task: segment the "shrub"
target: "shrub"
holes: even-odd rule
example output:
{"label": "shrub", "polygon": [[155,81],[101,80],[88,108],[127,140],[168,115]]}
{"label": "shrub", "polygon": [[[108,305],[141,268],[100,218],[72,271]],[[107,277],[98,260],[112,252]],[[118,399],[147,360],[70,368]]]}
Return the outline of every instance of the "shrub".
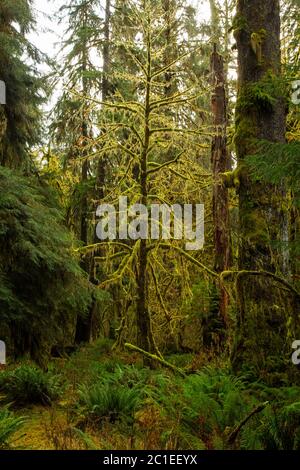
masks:
{"label": "shrub", "polygon": [[198,442],[197,448],[218,449],[226,449],[228,433],[247,416],[252,407],[253,398],[246,399],[244,393],[244,385],[242,380],[231,375],[224,371],[207,367],[201,372],[191,375],[184,379],[174,378],[168,388],[163,388],[157,395],[156,401],[161,406],[163,415],[169,423],[168,427],[172,430],[172,435],[165,432],[162,436],[162,440],[171,439],[177,442],[178,448],[185,449]]}
{"label": "shrub", "polygon": [[265,398],[269,398],[270,404],[260,415],[255,417],[249,425],[243,429],[241,443],[242,449],[257,450],[300,450],[300,416],[299,387],[286,387],[277,389],[261,386],[261,395]]}
{"label": "shrub", "polygon": [[10,402],[14,402],[17,406],[21,406],[29,404],[36,404],[49,405],[61,395],[62,390],[59,376],[43,372],[41,369],[27,365],[23,365],[12,371],[5,372],[0,375],[0,390],[6,395],[6,399]]}
{"label": "shrub", "polygon": [[9,446],[12,436],[18,431],[25,421],[24,417],[15,417],[13,413],[7,408],[9,407],[5,407],[0,410],[0,449],[5,449],[9,448]]}
{"label": "shrub", "polygon": [[79,402],[83,415],[88,418],[98,421],[102,418],[108,417],[111,423],[121,419],[127,422],[132,421],[134,413],[142,402],[143,394],[140,388],[136,386],[131,388],[122,385],[98,382],[91,388],[84,386],[79,390]]}

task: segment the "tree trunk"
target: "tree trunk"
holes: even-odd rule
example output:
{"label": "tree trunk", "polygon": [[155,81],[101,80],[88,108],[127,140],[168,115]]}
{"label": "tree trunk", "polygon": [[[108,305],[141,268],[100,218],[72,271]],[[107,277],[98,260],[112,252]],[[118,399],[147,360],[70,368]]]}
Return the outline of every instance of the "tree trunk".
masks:
{"label": "tree trunk", "polygon": [[[151,327],[148,306],[148,293],[147,270],[147,264],[148,260],[147,253],[147,240],[140,240],[140,247],[138,263],[138,277],[137,281],[138,285],[137,314],[138,346],[146,351],[150,352],[151,348],[150,347],[149,336]],[[151,60],[150,49],[151,45],[149,33],[147,39],[148,54],[146,95],[145,100],[145,116],[144,139],[140,160],[140,176],[141,198],[141,203],[147,207],[148,199],[147,163],[147,159],[150,142],[150,104],[151,82]]]}
{"label": "tree trunk", "polygon": [[[215,45],[213,53],[211,57],[211,66],[213,86],[212,107],[214,131],[215,132],[212,143],[212,167],[214,183],[213,186],[213,204],[214,238],[215,260],[214,267],[215,271],[219,273],[228,270],[231,263],[231,244],[228,199],[228,190],[225,185],[221,175],[227,170],[228,164],[227,137],[226,138],[227,118],[227,101],[225,85],[224,67],[222,55],[218,54]],[[220,303],[220,312],[223,320],[226,324],[228,300],[228,296],[224,288],[221,288]]]}
{"label": "tree trunk", "polygon": [[[89,136],[88,119],[86,106],[83,106],[82,113],[81,135],[82,155],[83,160],[81,168],[81,183],[83,187],[83,195],[81,201],[80,226],[80,239],[83,245],[88,245],[88,197],[86,191],[86,186],[88,179],[89,162],[88,157],[89,152],[88,147]],[[90,313],[84,318],[79,315],[77,319],[75,338],[75,342],[79,344],[82,342],[90,342],[91,338],[91,314]],[[88,81],[86,76],[87,68],[87,56],[88,54],[86,41],[83,46],[82,59],[82,94],[85,100],[89,93]],[[86,257],[81,261],[81,267],[85,272],[89,273],[89,263]],[[85,14],[83,20],[83,26],[85,26]],[[91,309],[94,308],[92,304]]]}
{"label": "tree trunk", "polygon": [[[111,12],[111,0],[106,0],[105,14],[104,33],[103,56],[103,67],[102,90],[102,101],[104,102],[108,99],[110,92],[110,82],[108,77],[110,69],[110,34]],[[96,184],[96,199],[101,201],[104,197],[104,190],[106,170],[107,161],[104,154],[99,160],[97,165]],[[97,237],[94,241],[97,242]]]}
{"label": "tree trunk", "polygon": [[238,95],[236,111],[236,132],[235,139],[238,162],[237,176],[239,180],[239,217],[240,225],[239,268],[241,273],[236,282],[238,298],[238,311],[236,341],[233,353],[233,364],[236,370],[248,366],[259,375],[268,374],[273,371],[285,371],[290,361],[291,345],[286,339],[291,332],[289,324],[294,325],[293,296],[290,292],[284,292],[281,287],[265,275],[253,276],[247,274],[246,270],[276,272],[282,265],[282,250],[276,246],[282,234],[282,213],[281,208],[283,195],[282,188],[254,180],[245,161],[258,151],[258,141],[285,142],[285,116],[284,101],[277,85],[281,70],[280,49],[280,17],[279,0],[251,1],[239,0],[237,6],[235,37],[238,49]]}
{"label": "tree trunk", "polygon": [[[231,263],[231,244],[229,214],[229,203],[228,190],[223,181],[222,174],[227,171],[230,165],[229,153],[227,147],[227,130],[228,118],[227,114],[228,92],[228,84],[227,80],[228,68],[228,43],[228,32],[224,31],[225,64],[223,56],[218,53],[218,49],[221,49],[221,38],[222,32],[218,7],[214,0],[210,0],[212,38],[214,43],[214,50],[211,56],[211,70],[212,88],[213,86],[211,105],[213,119],[214,135],[212,140],[211,159],[211,163],[213,175],[213,194],[212,207],[214,230],[214,251],[215,255],[214,264],[214,268],[216,272],[220,273],[228,269]],[[227,322],[229,297],[223,286],[217,280],[211,291],[211,305],[210,309],[211,321],[209,321],[208,330],[204,337],[206,345],[216,347],[216,338],[219,346],[223,344],[225,336],[224,332]]]}
{"label": "tree trunk", "polygon": [[[108,76],[110,65],[110,32],[111,10],[111,0],[106,0],[103,51],[103,67],[102,90],[102,102],[108,98],[110,86]],[[78,319],[76,336],[77,342],[86,341],[91,341],[97,334],[94,325],[97,325],[96,317],[98,312],[98,307],[96,298],[94,298],[89,309],[86,319]],[[104,191],[107,161],[104,154],[97,163],[96,174],[96,181],[95,188],[97,204],[104,198]],[[87,245],[88,231],[88,227],[87,212],[88,214],[87,198],[84,198],[82,204],[81,235],[81,240]],[[99,282],[95,272],[94,253],[90,258],[85,257],[84,268],[89,274],[89,281],[96,286]],[[87,181],[88,173],[88,161],[83,162],[82,173],[82,181]],[[86,135],[85,139],[87,142],[88,134],[88,129],[84,122],[83,127],[84,132]],[[84,93],[86,93],[86,82],[84,80],[83,85]],[[96,230],[93,239],[94,243],[97,243]],[[101,256],[100,249],[96,255]],[[82,217],[86,214],[85,218]]]}
{"label": "tree trunk", "polygon": [[271,83],[275,76],[280,76],[281,63],[280,58],[280,25],[279,0],[267,0],[263,2],[256,0],[251,2],[240,0],[238,4],[236,23],[240,22],[239,29],[235,31],[238,49],[238,68],[239,72],[238,87],[238,97],[236,115],[236,135],[235,140],[239,166],[240,229],[241,241],[239,257],[239,264],[241,269],[263,269],[272,271],[276,268],[270,242],[278,239],[280,232],[278,225],[279,220],[281,191],[278,187],[270,186],[266,187],[265,183],[255,182],[250,177],[247,167],[243,164],[245,157],[254,154],[257,150],[255,139],[265,140],[272,142],[285,142],[285,112],[283,99],[278,96],[273,96],[274,102],[268,101],[269,97],[261,100],[258,89],[263,89],[266,82]]}

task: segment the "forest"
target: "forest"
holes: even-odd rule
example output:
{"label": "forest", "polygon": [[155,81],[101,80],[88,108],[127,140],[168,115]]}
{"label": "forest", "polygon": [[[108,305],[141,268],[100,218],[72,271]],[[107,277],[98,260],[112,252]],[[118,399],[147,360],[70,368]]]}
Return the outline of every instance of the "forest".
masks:
{"label": "forest", "polygon": [[[300,450],[300,0],[0,0],[0,450],[24,450],[187,451]],[[48,39],[45,23],[56,37],[52,52],[42,49]]]}

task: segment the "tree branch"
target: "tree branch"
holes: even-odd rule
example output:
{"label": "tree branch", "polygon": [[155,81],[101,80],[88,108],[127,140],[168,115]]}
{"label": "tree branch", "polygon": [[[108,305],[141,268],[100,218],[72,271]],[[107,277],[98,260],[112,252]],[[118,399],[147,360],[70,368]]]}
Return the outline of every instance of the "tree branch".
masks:
{"label": "tree branch", "polygon": [[260,412],[270,403],[267,401],[263,403],[254,408],[247,417],[242,420],[235,428],[230,434],[227,440],[228,445],[233,445],[236,439],[242,428],[251,418],[251,417]]}
{"label": "tree branch", "polygon": [[129,343],[125,343],[125,347],[130,350],[133,351],[137,352],[143,355],[149,359],[153,361],[157,361],[162,365],[169,369],[173,370],[173,372],[179,373],[182,377],[186,377],[186,374],[182,369],[178,368],[172,364],[162,358],[161,358],[154,354],[152,354],[140,348]]}

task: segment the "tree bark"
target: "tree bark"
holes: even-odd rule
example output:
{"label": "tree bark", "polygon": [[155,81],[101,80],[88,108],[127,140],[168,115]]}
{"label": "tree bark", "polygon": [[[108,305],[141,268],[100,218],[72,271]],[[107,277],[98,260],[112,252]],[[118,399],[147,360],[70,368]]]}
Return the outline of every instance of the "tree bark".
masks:
{"label": "tree bark", "polygon": [[[104,32],[103,55],[103,66],[102,89],[102,101],[104,102],[108,99],[110,92],[110,83],[109,79],[110,63],[110,34],[111,12],[111,0],[106,0],[105,15]],[[97,166],[96,183],[96,198],[101,201],[104,197],[104,189],[106,173],[107,160],[104,154],[98,162]],[[97,240],[95,232],[95,243]]]}
{"label": "tree bark", "polygon": [[238,160],[238,168],[236,172],[238,179],[240,236],[239,249],[239,269],[241,273],[236,279],[237,297],[237,326],[232,361],[236,371],[248,366],[259,375],[265,374],[264,379],[271,380],[272,372],[283,374],[287,371],[290,362],[291,345],[287,339],[298,321],[294,306],[299,303],[291,294],[282,290],[273,280],[262,275],[254,277],[247,275],[246,271],[267,271],[271,273],[279,272],[284,264],[282,249],[278,245],[282,236],[283,216],[281,207],[284,194],[281,187],[255,180],[251,176],[249,165],[245,162],[258,152],[258,143],[262,141],[285,143],[285,110],[283,97],[277,84],[280,79],[281,66],[280,45],[280,13],[279,0],[252,1],[238,0],[237,13],[235,20],[235,35],[238,51],[238,96],[236,110],[236,128],[235,141]]}
{"label": "tree bark", "polygon": [[[151,328],[149,311],[148,306],[148,292],[147,271],[148,257],[146,240],[140,240],[140,247],[138,263],[138,277],[137,281],[138,285],[137,314],[138,346],[142,349],[149,352],[151,351],[150,336],[150,332]],[[148,30],[147,43],[148,52],[147,59],[147,80],[145,100],[145,113],[144,136],[143,148],[142,148],[140,160],[140,176],[141,198],[141,203],[146,206],[148,202],[147,160],[149,147],[150,143],[150,106],[151,84],[151,45],[150,34]]]}
{"label": "tree bark", "polygon": [[[215,255],[214,270],[219,273],[229,269],[231,262],[231,244],[229,214],[229,205],[228,190],[225,185],[221,175],[227,170],[228,164],[227,138],[226,134],[227,122],[227,101],[225,85],[224,66],[222,55],[218,54],[215,45],[213,53],[211,57],[211,65],[213,89],[212,102],[213,123],[215,132],[212,143],[212,153],[211,160],[213,175],[213,210],[214,232],[214,245]],[[220,304],[220,312],[224,322],[226,323],[228,300],[228,295],[223,287],[221,287]]]}
{"label": "tree bark", "polygon": [[[82,152],[83,161],[81,167],[81,183],[83,187],[83,195],[81,201],[80,226],[80,240],[84,246],[88,244],[88,197],[86,191],[87,190],[86,185],[88,181],[89,161],[88,162],[89,149],[88,151],[89,138],[88,113],[85,102],[82,111],[81,138]],[[90,342],[91,338],[91,313],[90,311],[86,318],[82,318],[82,316],[78,316],[76,326],[75,341],[78,345],[82,342]],[[85,40],[82,50],[82,67],[81,71],[82,75],[81,79],[81,83],[83,99],[86,100],[89,93],[89,87],[88,80],[86,75],[88,68],[87,64],[88,60],[88,46]],[[83,258],[81,264],[82,269],[87,273],[89,273],[89,263],[87,258]],[[83,28],[86,27],[87,20],[85,11],[83,11],[82,24]],[[91,309],[93,309],[93,305],[91,305]]]}
{"label": "tree bark", "polygon": [[236,21],[239,27],[235,32],[238,50],[238,96],[236,112],[236,134],[235,138],[239,169],[239,176],[240,184],[239,188],[240,232],[241,240],[239,256],[239,264],[241,269],[264,269],[270,271],[276,269],[274,257],[270,245],[270,241],[278,240],[280,235],[279,225],[280,203],[281,193],[280,188],[262,183],[253,181],[250,176],[249,171],[243,163],[246,157],[253,154],[258,150],[254,140],[266,140],[272,142],[285,142],[285,112],[283,99],[278,96],[274,96],[274,103],[261,100],[257,91],[257,85],[263,89],[263,80],[272,80],[275,76],[280,77],[281,60],[280,51],[280,19],[279,0],[252,1],[238,0]]}

